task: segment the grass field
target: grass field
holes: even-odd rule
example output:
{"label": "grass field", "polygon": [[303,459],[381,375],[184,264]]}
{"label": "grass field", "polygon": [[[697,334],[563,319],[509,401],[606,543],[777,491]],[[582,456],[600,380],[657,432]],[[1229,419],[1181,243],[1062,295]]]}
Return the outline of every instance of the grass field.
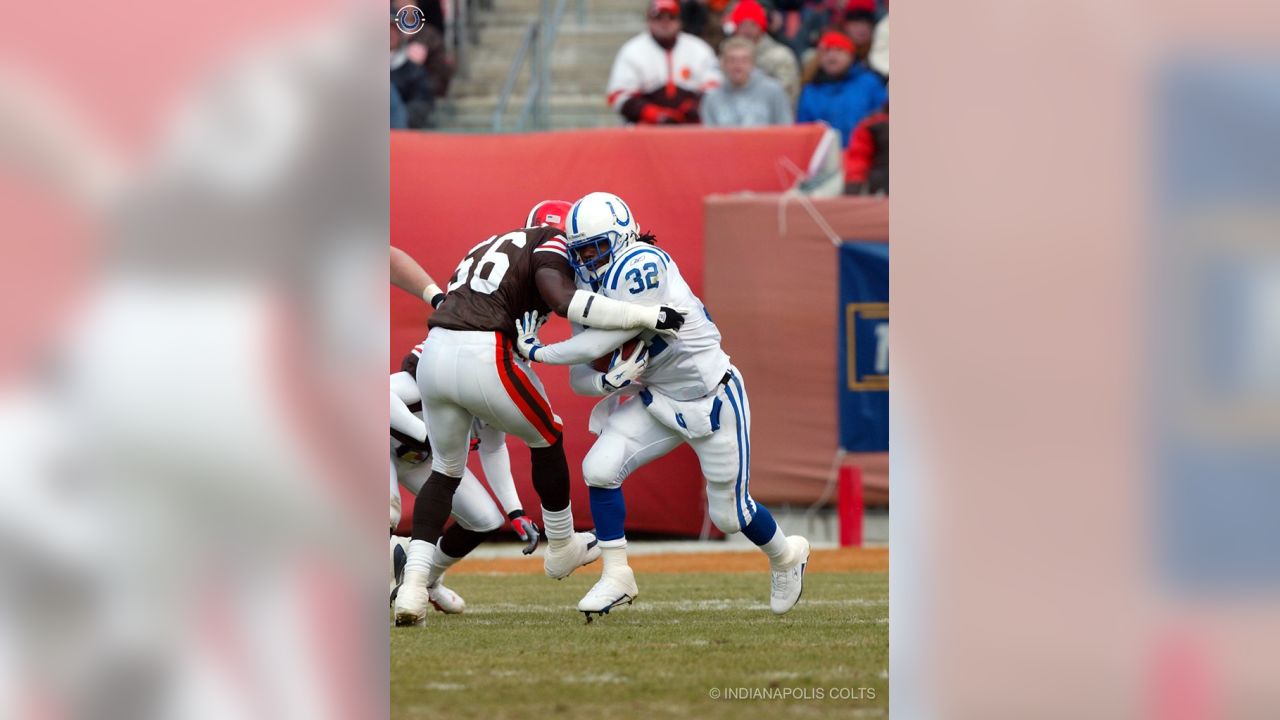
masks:
{"label": "grass field", "polygon": [[[425,628],[391,628],[391,717],[396,718],[521,718],[642,718],[675,717],[719,718],[887,717],[888,609],[887,554],[871,563],[850,549],[826,564],[839,572],[822,572],[823,559],[815,553],[800,604],[786,616],[774,617],[768,609],[769,581],[759,554],[711,561],[713,566],[738,572],[705,572],[678,555],[642,558],[645,568],[637,567],[640,596],[636,603],[586,625],[574,605],[599,576],[596,564],[559,583],[535,574],[493,574],[478,560],[469,574],[462,563],[447,582],[468,601],[467,613],[451,617],[434,612]],[[522,562],[522,567],[540,571],[541,562]],[[772,699],[731,699],[733,693]],[[851,565],[875,570],[844,570]]]}

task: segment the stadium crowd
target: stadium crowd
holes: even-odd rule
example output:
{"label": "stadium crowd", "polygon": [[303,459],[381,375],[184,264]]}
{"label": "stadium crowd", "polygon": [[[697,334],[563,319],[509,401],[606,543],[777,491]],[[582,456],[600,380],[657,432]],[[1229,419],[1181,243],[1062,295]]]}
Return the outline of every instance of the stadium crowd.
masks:
{"label": "stadium crowd", "polygon": [[[823,122],[838,131],[845,151],[846,194],[888,194],[889,101],[888,0],[649,0],[646,13],[647,29],[625,42],[614,59],[607,86],[607,102],[623,122],[635,124],[737,127]],[[432,128],[431,112],[436,99],[445,95],[454,68],[442,41],[444,17],[439,0],[419,0],[428,27],[409,39],[391,26],[392,127]],[[393,14],[410,0],[397,0],[391,5]]]}

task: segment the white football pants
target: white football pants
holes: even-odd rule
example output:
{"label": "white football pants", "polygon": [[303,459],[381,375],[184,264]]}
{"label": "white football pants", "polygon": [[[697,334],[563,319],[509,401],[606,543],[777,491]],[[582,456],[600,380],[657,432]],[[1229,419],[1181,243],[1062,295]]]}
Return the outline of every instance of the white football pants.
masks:
{"label": "white football pants", "polygon": [[750,410],[739,372],[734,368],[732,381],[718,387],[719,411],[712,424],[716,429],[708,436],[690,440],[659,422],[638,398],[629,399],[610,415],[598,439],[583,460],[583,474],[588,486],[617,489],[629,474],[638,468],[669,453],[684,442],[688,442],[698,456],[705,480],[709,514],[716,527],[726,534],[739,532],[749,524],[756,511],[756,505],[749,493],[750,459]]}
{"label": "white football pants", "polygon": [[465,469],[473,416],[482,419],[492,427],[520,438],[533,448],[546,448],[560,439],[562,420],[552,411],[541,382],[504,336],[498,333],[462,331],[433,328],[424,343],[417,378],[423,399],[429,438],[433,451],[432,469],[452,477],[461,477]]}

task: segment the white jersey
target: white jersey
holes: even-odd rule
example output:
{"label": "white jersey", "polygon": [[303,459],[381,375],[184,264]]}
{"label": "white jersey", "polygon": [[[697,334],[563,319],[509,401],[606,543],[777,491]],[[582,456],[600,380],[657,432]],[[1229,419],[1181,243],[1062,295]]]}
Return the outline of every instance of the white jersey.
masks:
{"label": "white jersey", "polygon": [[[686,314],[686,321],[673,341],[653,334],[648,364],[639,381],[649,389],[676,400],[690,400],[704,396],[715,390],[730,367],[730,358],[721,348],[721,334],[702,303],[685,282],[674,260],[658,247],[645,243],[634,243],[621,252],[611,265],[595,292],[613,299],[650,305],[663,305],[676,308]],[[578,284],[582,289],[593,290],[579,279]]]}
{"label": "white jersey", "polygon": [[651,93],[670,84],[681,89],[700,94],[719,85],[721,78],[715,53],[704,40],[688,33],[681,33],[670,52],[661,47],[647,30],[626,42],[616,55],[607,86],[607,99],[610,107],[616,111],[631,97]]}

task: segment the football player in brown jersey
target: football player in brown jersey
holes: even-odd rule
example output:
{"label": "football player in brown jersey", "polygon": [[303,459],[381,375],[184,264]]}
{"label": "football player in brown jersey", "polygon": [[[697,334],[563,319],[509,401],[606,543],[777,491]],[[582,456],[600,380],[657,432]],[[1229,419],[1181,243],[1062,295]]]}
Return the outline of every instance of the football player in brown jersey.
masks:
{"label": "football player in brown jersey", "polygon": [[[428,603],[427,578],[434,546],[438,541],[464,471],[473,416],[528,443],[530,449],[533,484],[541,501],[547,548],[543,569],[549,577],[560,579],[600,556],[593,533],[575,533],[570,498],[570,477],[562,439],[562,422],[552,409],[538,377],[514,348],[516,320],[535,310],[544,316],[553,312],[583,326],[608,329],[645,329],[674,334],[685,321],[676,308],[622,302],[576,288],[563,233],[564,216],[561,212],[558,224],[516,229],[480,242],[462,259],[451,278],[444,298],[429,320],[417,377],[429,423],[428,434],[433,453],[432,472],[416,499],[404,581],[395,601],[396,625],[416,625],[425,619]],[[540,203],[545,218],[557,206]]]}

